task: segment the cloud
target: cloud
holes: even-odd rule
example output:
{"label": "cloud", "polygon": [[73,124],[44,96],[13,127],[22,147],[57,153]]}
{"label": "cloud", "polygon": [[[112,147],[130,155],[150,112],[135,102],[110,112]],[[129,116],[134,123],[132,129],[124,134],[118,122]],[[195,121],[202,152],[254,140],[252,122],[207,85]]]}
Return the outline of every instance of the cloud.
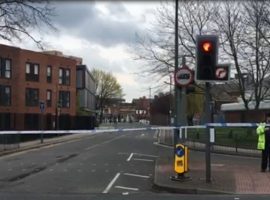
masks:
{"label": "cloud", "polygon": [[[120,2],[112,3],[105,4],[102,11],[98,5],[94,2],[57,2],[52,5],[55,6],[56,12],[58,15],[55,19],[55,23],[58,28],[63,33],[67,32],[71,33],[88,40],[93,43],[97,43],[104,46],[112,46],[118,44],[129,44],[135,42],[135,34],[141,32],[140,28],[136,22],[131,16],[129,12]],[[104,12],[104,8],[107,10],[107,12]]]}

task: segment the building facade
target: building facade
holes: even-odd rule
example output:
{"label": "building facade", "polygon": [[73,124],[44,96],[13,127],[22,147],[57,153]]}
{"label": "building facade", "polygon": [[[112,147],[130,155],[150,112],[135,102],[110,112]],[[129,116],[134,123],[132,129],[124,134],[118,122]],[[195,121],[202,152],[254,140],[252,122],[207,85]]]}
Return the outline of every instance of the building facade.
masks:
{"label": "building facade", "polygon": [[78,103],[79,111],[77,109],[77,112],[83,111],[92,115],[96,113],[96,106],[95,108],[96,102],[95,94],[96,88],[96,83],[92,75],[88,69],[86,65],[77,65],[76,81],[77,83],[77,92],[78,100],[77,98]]}
{"label": "building facade", "polygon": [[[60,127],[61,121],[65,124],[73,124],[69,117],[76,116],[76,65],[78,64],[78,60],[59,54],[56,55],[51,52],[37,52],[4,45],[0,45],[0,56],[1,60],[0,75],[0,129],[5,130],[28,130],[45,128],[43,129],[55,129]],[[68,119],[71,123],[66,123]]]}

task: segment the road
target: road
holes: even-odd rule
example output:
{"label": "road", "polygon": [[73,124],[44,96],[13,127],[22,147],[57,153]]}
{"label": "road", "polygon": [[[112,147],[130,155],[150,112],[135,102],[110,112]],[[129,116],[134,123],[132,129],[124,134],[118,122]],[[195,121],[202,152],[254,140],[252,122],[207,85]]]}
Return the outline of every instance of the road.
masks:
{"label": "road", "polygon": [[[119,199],[119,197],[129,199],[177,199],[181,198],[194,200],[199,199],[237,199],[239,195],[232,196],[228,195],[206,195],[204,196],[171,194],[157,191],[152,186],[153,180],[155,160],[159,154],[160,149],[158,145],[153,145],[154,140],[154,131],[150,131],[106,133],[93,135],[72,141],[17,153],[0,157],[0,200],[10,199],[14,200],[29,199],[53,199],[57,200],[64,199]],[[269,196],[247,196],[241,196],[241,199],[269,199]]]}
{"label": "road", "polygon": [[154,170],[154,163],[156,156],[156,146],[153,145],[153,131],[140,132],[103,133],[87,137],[82,140],[78,140],[58,145],[53,145],[37,149],[6,156],[0,158],[0,194],[84,194],[119,193],[125,195],[132,193],[152,192],[152,181]]}

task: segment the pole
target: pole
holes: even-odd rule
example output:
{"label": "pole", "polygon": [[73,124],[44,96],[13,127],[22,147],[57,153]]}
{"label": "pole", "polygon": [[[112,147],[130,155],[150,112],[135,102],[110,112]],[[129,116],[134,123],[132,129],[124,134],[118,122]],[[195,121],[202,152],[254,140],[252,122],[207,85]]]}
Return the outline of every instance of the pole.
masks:
{"label": "pole", "polygon": [[[206,167],[206,182],[209,183],[211,182],[211,158],[210,135],[210,129],[208,126],[206,129],[206,149],[205,153]],[[206,119],[206,123],[210,123],[211,119],[211,110],[210,105],[211,101],[210,92],[210,84],[211,83],[207,82],[205,84],[206,95],[204,96],[206,97],[205,102],[205,107]]]}
{"label": "pole", "polygon": [[[181,126],[185,126],[187,124],[186,109],[187,105],[186,98],[186,87],[182,87],[181,90],[180,98],[180,102],[179,103],[181,108],[180,109],[181,112],[179,113],[181,114],[180,117],[180,124]],[[185,66],[186,64],[185,55],[183,55],[182,58],[182,66]]]}
{"label": "pole", "polygon": [[[178,67],[178,32],[178,0],[176,0],[175,3],[175,72],[177,71]],[[180,125],[179,118],[179,113],[180,115],[179,108],[179,101],[180,89],[174,83],[175,97],[174,115],[175,115],[174,125],[177,127]],[[178,141],[178,135],[179,131],[180,130],[176,129],[174,131],[174,149],[175,151],[175,147]]]}
{"label": "pole", "polygon": [[[41,128],[43,133],[44,129],[45,131],[45,126],[43,125],[45,125],[44,121],[45,119],[44,114],[44,110],[41,114]],[[43,142],[43,134],[42,132],[41,134],[41,145]]]}

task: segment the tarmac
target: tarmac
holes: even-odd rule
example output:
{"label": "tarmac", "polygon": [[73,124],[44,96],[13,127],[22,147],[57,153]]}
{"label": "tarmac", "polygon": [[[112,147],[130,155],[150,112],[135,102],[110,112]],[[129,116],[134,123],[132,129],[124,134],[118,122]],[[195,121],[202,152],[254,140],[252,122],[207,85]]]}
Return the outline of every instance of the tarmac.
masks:
{"label": "tarmac", "polygon": [[173,168],[174,166],[174,158],[172,146],[159,145],[159,156],[156,161],[154,180],[154,187],[160,191],[187,194],[270,194],[270,172],[260,172],[261,157],[251,157],[235,155],[230,155],[211,153],[211,182],[207,184],[205,177],[205,152],[190,150],[189,157],[189,171],[184,175],[190,177],[190,180],[180,181],[172,181],[170,177],[176,175]]}

